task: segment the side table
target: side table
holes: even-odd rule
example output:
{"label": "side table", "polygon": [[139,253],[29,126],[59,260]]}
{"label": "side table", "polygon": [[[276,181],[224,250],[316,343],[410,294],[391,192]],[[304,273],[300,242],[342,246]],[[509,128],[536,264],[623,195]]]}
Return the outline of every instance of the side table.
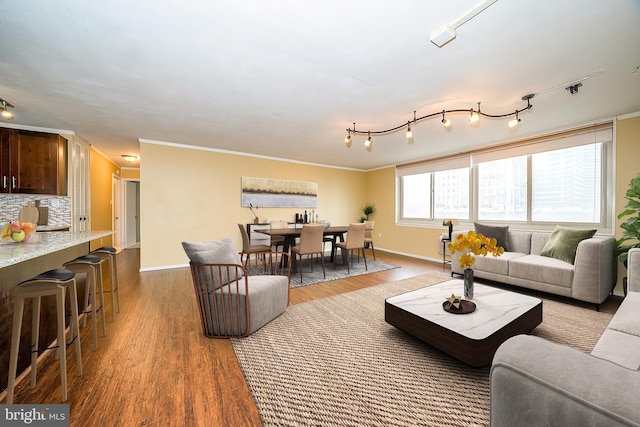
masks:
{"label": "side table", "polygon": [[440,243],[442,246],[442,254],[443,258],[442,262],[443,266],[443,272],[445,271],[445,267],[447,264],[451,264],[451,260],[447,260],[446,258],[447,252],[447,245],[452,242],[451,241],[446,235],[444,235],[440,237]]}

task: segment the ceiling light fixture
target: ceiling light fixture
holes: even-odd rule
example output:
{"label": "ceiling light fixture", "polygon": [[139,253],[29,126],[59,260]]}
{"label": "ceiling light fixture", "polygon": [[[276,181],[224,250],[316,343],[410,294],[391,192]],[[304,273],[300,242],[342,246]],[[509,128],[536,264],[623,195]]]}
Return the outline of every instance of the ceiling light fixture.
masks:
{"label": "ceiling light fixture", "polygon": [[470,114],[469,123],[473,124],[478,122],[480,117],[479,115],[480,111],[480,102],[478,102],[478,111],[474,111],[473,107],[470,111]]}
{"label": "ceiling light fixture", "polygon": [[[389,129],[377,131],[357,131],[354,123],[352,128],[347,128],[348,138],[352,135],[368,135],[365,145],[369,150],[372,144],[371,139],[371,134],[380,135],[384,135],[394,133],[406,127],[409,134],[411,124],[415,125],[420,121],[437,116],[442,116],[442,124],[446,127],[451,126],[451,121],[444,115],[455,113],[465,113],[470,114],[469,120],[472,124],[478,122],[480,117],[494,118],[495,119],[500,118],[515,117],[515,119],[509,121],[517,120],[516,124],[520,122],[519,114],[525,111],[530,110],[533,106],[530,101],[536,94],[529,94],[522,97],[522,101],[526,101],[527,105],[521,109],[517,109],[513,112],[502,114],[489,114],[481,111],[479,101],[477,110],[472,109],[459,109],[443,110],[425,115],[420,117],[416,117],[416,111],[414,111],[414,120]],[[351,145],[347,144],[348,148]]]}
{"label": "ceiling light fixture", "polygon": [[0,99],[0,115],[4,118],[8,120],[10,120],[14,118],[14,114],[10,111],[9,112],[8,108],[16,108],[12,104],[5,100],[1,98]]}
{"label": "ceiling light fixture", "polygon": [[[411,121],[408,121],[407,123],[407,127],[406,138],[411,141],[413,140],[413,133],[411,129]],[[415,125],[416,119],[416,111],[414,111],[414,119],[413,121]]]}
{"label": "ceiling light fixture", "polygon": [[407,122],[407,127],[406,138],[408,139],[412,139],[413,137],[413,133],[411,129],[410,122]]}
{"label": "ceiling light fixture", "polygon": [[516,117],[510,120],[509,120],[507,124],[509,128],[513,128],[517,126],[521,121],[522,120],[518,117],[518,113],[516,110],[515,116]]}
{"label": "ceiling light fixture", "polygon": [[135,155],[129,154],[127,155],[122,155],[122,158],[126,161],[130,163],[135,161],[139,159],[139,157]]}
{"label": "ceiling light fixture", "polygon": [[368,133],[368,137],[364,144],[367,149],[370,149],[372,145],[372,140],[370,134],[371,133]]}
{"label": "ceiling light fixture", "polygon": [[451,120],[450,120],[445,117],[445,110],[443,110],[442,113],[442,121],[441,121],[444,127],[447,128],[451,126]]}
{"label": "ceiling light fixture", "polygon": [[579,89],[579,88],[583,86],[582,83],[577,83],[564,88],[568,91],[573,95],[573,94],[578,93]]}

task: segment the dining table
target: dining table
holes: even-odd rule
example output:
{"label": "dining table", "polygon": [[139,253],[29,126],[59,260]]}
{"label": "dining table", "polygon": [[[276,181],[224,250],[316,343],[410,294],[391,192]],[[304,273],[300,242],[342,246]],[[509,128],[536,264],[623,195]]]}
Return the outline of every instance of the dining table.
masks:
{"label": "dining table", "polygon": [[[295,239],[300,237],[302,229],[299,225],[295,227],[266,229],[262,230],[254,230],[257,232],[268,235],[271,237],[284,237],[283,252],[290,253],[291,247],[295,246]],[[324,228],[323,237],[332,237],[331,248],[330,262],[334,262],[337,241],[344,242],[344,235],[348,230],[348,226],[330,226]],[[346,251],[342,251],[343,262],[346,263],[348,258]],[[292,263],[292,271],[296,272],[296,264]]]}

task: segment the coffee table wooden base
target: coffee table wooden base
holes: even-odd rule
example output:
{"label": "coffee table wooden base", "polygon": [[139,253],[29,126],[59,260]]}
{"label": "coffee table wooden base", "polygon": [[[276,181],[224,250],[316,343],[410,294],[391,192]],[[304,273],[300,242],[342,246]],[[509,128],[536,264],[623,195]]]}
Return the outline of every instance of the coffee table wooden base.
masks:
{"label": "coffee table wooden base", "polygon": [[[524,305],[517,316],[503,321],[492,319],[487,322],[488,332],[479,337],[465,332],[464,321],[458,322],[456,326],[445,327],[442,323],[446,324],[449,319],[443,318],[442,314],[432,311],[428,313],[420,313],[420,308],[416,308],[416,302],[423,298],[425,304],[433,303],[433,293],[442,294],[439,310],[447,316],[455,316],[463,319],[467,316],[482,315],[482,309],[488,310],[482,303],[482,292],[478,292],[473,301],[478,305],[476,312],[463,315],[459,315],[447,313],[441,307],[442,302],[447,295],[440,290],[433,289],[424,297],[417,291],[417,301],[415,297],[410,304],[404,304],[393,297],[385,300],[385,318],[386,322],[408,333],[471,366],[482,367],[490,364],[497,349],[503,342],[515,335],[529,333],[542,322],[542,301],[536,298],[529,297],[494,288],[489,288],[495,292],[504,292],[515,295],[517,300],[524,298]],[[505,305],[504,310],[506,314],[512,307]],[[500,309],[491,306],[492,311],[499,313]],[[397,296],[401,297],[410,293]]]}

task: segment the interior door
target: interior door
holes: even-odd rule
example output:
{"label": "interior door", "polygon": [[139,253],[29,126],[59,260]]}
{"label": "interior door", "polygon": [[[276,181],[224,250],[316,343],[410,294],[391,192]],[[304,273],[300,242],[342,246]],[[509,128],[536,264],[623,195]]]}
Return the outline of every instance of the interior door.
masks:
{"label": "interior door", "polygon": [[140,234],[139,229],[139,182],[135,181],[127,181],[126,186],[126,247],[130,247],[138,243]]}

